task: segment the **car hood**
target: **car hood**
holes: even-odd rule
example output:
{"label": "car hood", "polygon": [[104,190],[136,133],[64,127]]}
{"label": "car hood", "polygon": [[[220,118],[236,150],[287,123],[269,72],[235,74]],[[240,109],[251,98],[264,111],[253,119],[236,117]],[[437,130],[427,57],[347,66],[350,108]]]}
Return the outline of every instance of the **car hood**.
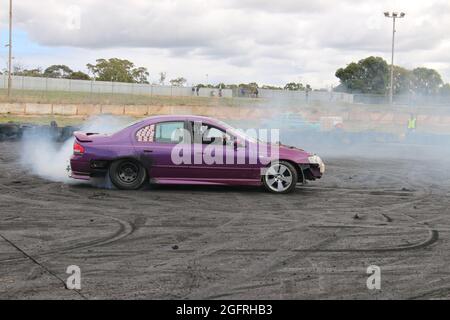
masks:
{"label": "car hood", "polygon": [[278,159],[289,160],[298,163],[309,163],[308,158],[312,154],[302,149],[292,146],[285,145],[281,144],[267,144],[267,154],[274,160],[278,160],[276,156],[276,152],[273,148],[278,148]]}

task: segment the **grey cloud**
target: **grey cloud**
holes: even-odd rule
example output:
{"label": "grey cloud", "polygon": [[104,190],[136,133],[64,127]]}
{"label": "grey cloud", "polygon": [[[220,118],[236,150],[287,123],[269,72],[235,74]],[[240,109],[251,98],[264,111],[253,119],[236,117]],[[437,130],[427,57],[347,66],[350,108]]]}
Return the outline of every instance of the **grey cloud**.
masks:
{"label": "grey cloud", "polygon": [[[441,54],[443,44],[450,40],[446,30],[450,29],[450,4],[444,0],[431,0],[423,3],[400,0],[395,2],[398,7],[393,8],[390,0],[341,1],[323,0],[316,1],[296,0],[262,1],[252,0],[194,0],[186,1],[164,0],[155,1],[137,0],[118,1],[92,0],[67,1],[45,0],[37,1],[24,0],[15,2],[15,27],[25,31],[32,40],[44,46],[80,48],[100,52],[113,49],[124,54],[137,48],[159,50],[159,54],[172,58],[185,59],[188,66],[192,60],[210,60],[216,65],[221,65],[225,74],[227,66],[257,70],[263,74],[289,77],[304,73],[331,78],[337,68],[351,61],[375,54],[387,55],[390,49],[391,23],[381,14],[385,10],[405,10],[408,16],[399,23],[396,44],[399,53],[404,55],[410,52],[407,62],[413,64],[438,62],[450,65],[450,61]],[[81,11],[81,30],[67,29],[67,8],[75,3]],[[2,7],[7,7],[6,0],[0,0]],[[4,22],[6,14],[4,10],[0,13]],[[420,51],[435,52],[425,56]]]}

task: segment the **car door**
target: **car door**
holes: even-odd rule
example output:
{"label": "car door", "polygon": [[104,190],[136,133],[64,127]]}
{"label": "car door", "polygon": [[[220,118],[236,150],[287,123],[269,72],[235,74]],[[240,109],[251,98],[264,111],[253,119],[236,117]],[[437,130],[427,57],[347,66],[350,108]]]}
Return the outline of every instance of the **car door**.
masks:
{"label": "car door", "polygon": [[186,136],[189,132],[186,126],[186,121],[165,121],[146,125],[136,131],[135,136],[135,148],[141,159],[141,161],[147,169],[151,179],[164,180],[168,180],[185,179],[189,177],[190,162],[182,163],[178,161],[174,161],[173,152],[174,148],[178,148],[186,152],[190,153],[191,147],[191,139]]}
{"label": "car door", "polygon": [[241,180],[254,179],[255,175],[248,160],[248,154],[245,142],[237,143],[237,138],[216,124],[205,122],[192,122],[193,131],[193,156],[192,160],[195,178],[207,181],[216,182],[223,182],[230,183],[232,179],[237,181]]}

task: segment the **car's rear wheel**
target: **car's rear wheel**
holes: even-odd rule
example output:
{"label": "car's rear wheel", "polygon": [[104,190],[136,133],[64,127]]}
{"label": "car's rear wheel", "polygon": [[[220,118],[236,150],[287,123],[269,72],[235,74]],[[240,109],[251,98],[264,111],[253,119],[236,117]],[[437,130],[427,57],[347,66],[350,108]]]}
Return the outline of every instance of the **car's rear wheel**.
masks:
{"label": "car's rear wheel", "polygon": [[141,164],[133,160],[125,159],[123,160],[118,160],[114,162],[110,165],[109,171],[109,175],[112,182],[116,187],[120,189],[131,190],[139,189],[144,183],[146,179],[147,175],[145,168]]}
{"label": "car's rear wheel", "polygon": [[271,164],[267,169],[263,177],[263,182],[266,189],[271,192],[276,193],[282,194],[289,193],[295,190],[296,184],[298,180],[298,175],[297,171],[294,166],[290,163],[285,161],[279,161]]}

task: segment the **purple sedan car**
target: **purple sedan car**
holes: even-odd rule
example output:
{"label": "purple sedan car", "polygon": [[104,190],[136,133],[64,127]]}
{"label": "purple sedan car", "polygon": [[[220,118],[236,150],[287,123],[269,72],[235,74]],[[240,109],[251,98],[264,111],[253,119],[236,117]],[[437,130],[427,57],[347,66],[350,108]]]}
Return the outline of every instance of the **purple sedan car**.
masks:
{"label": "purple sedan car", "polygon": [[269,191],[276,193],[287,193],[295,190],[296,184],[320,178],[324,172],[325,166],[319,157],[297,148],[261,141],[218,120],[199,116],[178,116],[155,116],[135,123],[111,135],[93,133],[75,132],[74,152],[70,162],[71,170],[70,176],[75,179],[88,180],[92,177],[109,175],[112,182],[119,189],[137,189],[147,182],[163,184],[240,185],[263,186]]}

